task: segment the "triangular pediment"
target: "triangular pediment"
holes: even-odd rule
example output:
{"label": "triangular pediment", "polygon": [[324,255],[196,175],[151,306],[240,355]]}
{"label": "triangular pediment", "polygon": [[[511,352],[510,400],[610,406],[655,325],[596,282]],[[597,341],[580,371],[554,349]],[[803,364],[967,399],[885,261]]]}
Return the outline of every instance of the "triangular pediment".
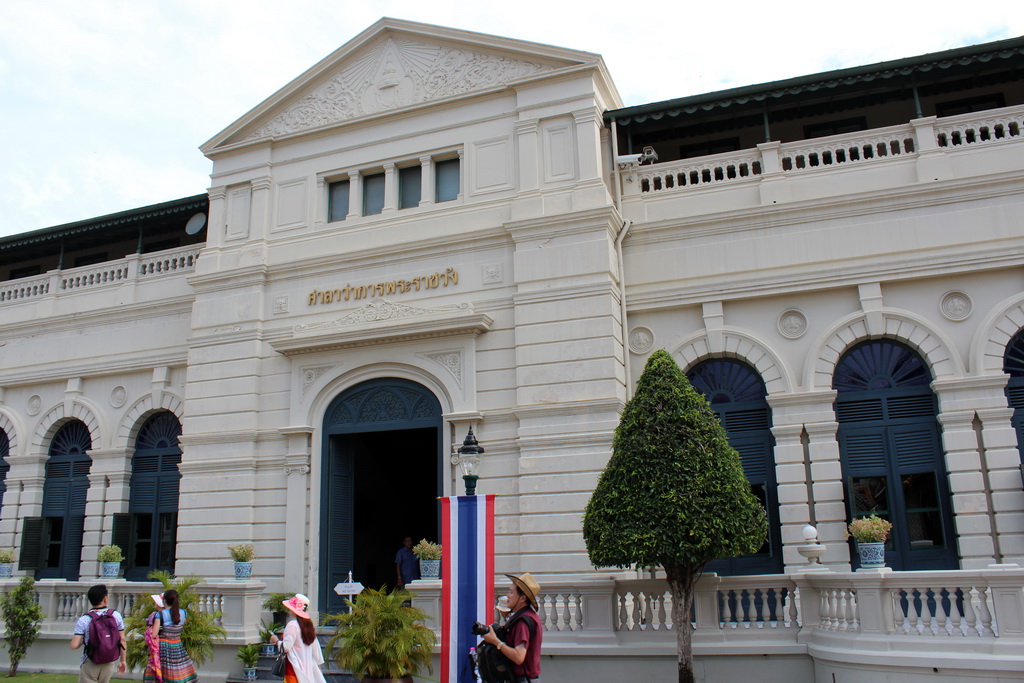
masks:
{"label": "triangular pediment", "polygon": [[290,83],[202,147],[207,152],[223,147],[292,135],[331,126],[353,120],[487,90],[581,65],[601,61],[598,55],[433,26],[390,19],[382,19],[327,58]]}

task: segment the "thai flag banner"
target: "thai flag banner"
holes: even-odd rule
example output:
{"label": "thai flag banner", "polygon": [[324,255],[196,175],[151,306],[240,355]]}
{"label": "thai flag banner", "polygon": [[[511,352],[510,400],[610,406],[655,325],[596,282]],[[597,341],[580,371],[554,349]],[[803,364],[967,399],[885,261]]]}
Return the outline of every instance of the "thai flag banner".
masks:
{"label": "thai flag banner", "polygon": [[468,656],[470,648],[475,646],[479,638],[472,633],[472,624],[477,621],[488,624],[494,620],[494,495],[441,497],[442,543],[444,550],[442,558],[441,651],[441,683],[476,683]]}

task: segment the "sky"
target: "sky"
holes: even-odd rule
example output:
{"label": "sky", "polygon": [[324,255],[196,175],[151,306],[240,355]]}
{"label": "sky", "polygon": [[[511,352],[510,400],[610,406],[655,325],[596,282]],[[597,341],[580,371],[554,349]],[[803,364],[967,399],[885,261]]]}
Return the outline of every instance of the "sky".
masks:
{"label": "sky", "polygon": [[0,237],[203,193],[208,187],[211,164],[197,148],[307,69],[383,16],[503,36],[602,54],[626,106],[641,104],[1024,35],[1024,12],[973,10],[953,1],[865,0],[856,3],[717,1],[689,0],[645,3],[518,0],[514,3],[386,0],[294,0],[290,2],[249,0],[4,0],[0,39]]}

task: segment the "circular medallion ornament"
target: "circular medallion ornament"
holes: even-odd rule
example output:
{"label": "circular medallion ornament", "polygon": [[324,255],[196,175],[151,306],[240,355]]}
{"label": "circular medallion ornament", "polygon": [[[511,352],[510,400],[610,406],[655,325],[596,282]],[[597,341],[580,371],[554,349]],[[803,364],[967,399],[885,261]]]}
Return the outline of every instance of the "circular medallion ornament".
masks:
{"label": "circular medallion ornament", "polygon": [[805,315],[800,311],[796,309],[790,309],[783,312],[778,319],[777,326],[780,333],[785,337],[791,339],[796,339],[801,337],[806,333],[807,327],[807,320]]}
{"label": "circular medallion ornament", "polygon": [[647,353],[654,346],[654,336],[652,331],[645,327],[636,327],[629,333],[629,343],[630,349],[633,353],[640,354]]}
{"label": "circular medallion ornament", "polygon": [[118,408],[122,407],[125,403],[127,398],[127,393],[125,387],[121,386],[116,386],[112,391],[110,397],[110,402],[113,407]]}
{"label": "circular medallion ornament", "polygon": [[940,309],[944,317],[952,321],[961,321],[969,317],[973,308],[973,303],[968,295],[960,291],[951,291],[943,295],[940,304]]}
{"label": "circular medallion ornament", "polygon": [[27,403],[26,410],[29,415],[34,416],[40,412],[41,408],[41,397],[38,395],[32,395],[29,399]]}

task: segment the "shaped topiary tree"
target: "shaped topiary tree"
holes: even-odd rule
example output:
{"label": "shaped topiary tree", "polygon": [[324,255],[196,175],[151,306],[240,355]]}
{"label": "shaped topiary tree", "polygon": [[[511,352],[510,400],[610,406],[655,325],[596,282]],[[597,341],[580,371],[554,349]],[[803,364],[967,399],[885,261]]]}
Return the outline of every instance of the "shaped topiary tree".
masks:
{"label": "shaped topiary tree", "polygon": [[40,632],[40,625],[45,616],[43,610],[35,601],[34,580],[26,576],[21,579],[18,584],[0,599],[0,614],[6,627],[4,636],[10,664],[8,677],[15,677],[20,662],[25,656],[29,647],[36,641]]}
{"label": "shaped topiary tree", "polygon": [[691,608],[693,603],[693,586],[709,561],[756,552],[766,539],[767,525],[765,512],[751,491],[737,452],[728,444],[727,435],[706,399],[695,390],[667,351],[660,350],[652,354],[637,384],[635,396],[626,404],[614,437],[612,456],[585,510],[583,532],[589,556],[595,567],[663,566],[672,597],[672,620],[677,633],[679,683],[693,683]]}

